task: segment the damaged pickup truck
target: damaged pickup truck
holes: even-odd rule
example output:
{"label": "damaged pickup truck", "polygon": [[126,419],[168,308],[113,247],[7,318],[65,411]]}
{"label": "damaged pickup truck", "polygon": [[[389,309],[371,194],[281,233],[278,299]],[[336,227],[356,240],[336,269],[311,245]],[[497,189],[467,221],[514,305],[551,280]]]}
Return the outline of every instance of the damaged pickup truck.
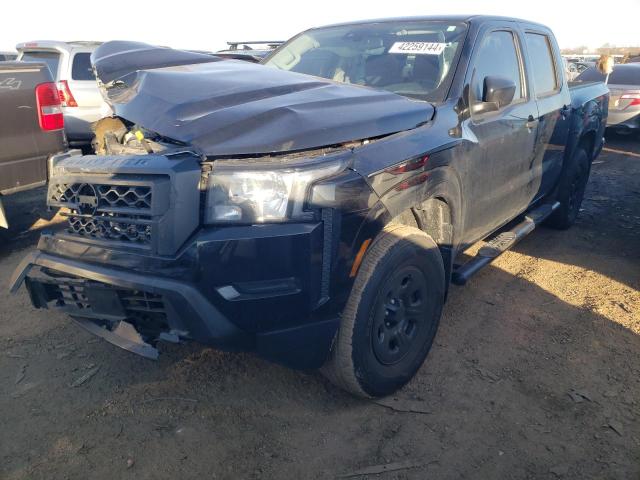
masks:
{"label": "damaged pickup truck", "polygon": [[[295,368],[321,369],[334,383],[359,396],[389,395],[411,379],[431,349],[450,282],[461,284],[542,222],[565,229],[576,220],[593,160],[603,147],[608,91],[602,83],[570,87],[564,78],[560,53],[552,33],[543,26],[519,20],[479,16],[397,19],[337,25],[305,31],[280,47],[260,65],[126,42],[107,42],[93,53],[94,70],[115,113],[96,127],[97,156],[65,156],[55,159],[47,196],[51,208],[66,207],[67,231],[43,234],[36,251],[23,260],[11,280],[14,292],[24,282],[36,308],[56,305],[94,333],[123,348],[154,358],[158,342],[192,340],[223,349],[246,350]],[[483,238],[488,243],[463,266],[455,263],[459,253]]]}

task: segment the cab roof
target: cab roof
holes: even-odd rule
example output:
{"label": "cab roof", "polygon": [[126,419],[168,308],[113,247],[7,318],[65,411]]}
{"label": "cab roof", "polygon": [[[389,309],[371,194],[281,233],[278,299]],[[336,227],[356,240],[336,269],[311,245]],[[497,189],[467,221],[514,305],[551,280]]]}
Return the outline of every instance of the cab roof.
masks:
{"label": "cab roof", "polygon": [[480,23],[494,21],[500,21],[513,22],[541,26],[547,28],[546,26],[532,21],[511,17],[473,14],[469,15],[444,15],[422,16],[393,17],[354,21],[350,22],[343,22],[316,28],[323,28],[340,26],[357,25],[373,23],[399,22],[426,21]]}

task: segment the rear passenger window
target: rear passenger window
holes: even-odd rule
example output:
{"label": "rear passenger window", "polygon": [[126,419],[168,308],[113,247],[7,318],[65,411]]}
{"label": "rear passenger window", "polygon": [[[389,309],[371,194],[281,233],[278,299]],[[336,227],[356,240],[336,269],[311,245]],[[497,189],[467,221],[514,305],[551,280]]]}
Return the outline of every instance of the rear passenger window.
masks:
{"label": "rear passenger window", "polygon": [[558,84],[553,53],[549,39],[546,35],[531,33],[527,33],[526,36],[528,49],[531,60],[531,70],[533,74],[535,88],[537,96],[540,96],[554,92],[558,89]]}
{"label": "rear passenger window", "polygon": [[95,76],[93,72],[90,60],[90,53],[76,53],[73,59],[72,68],[72,80],[95,80]]}
{"label": "rear passenger window", "polygon": [[523,97],[521,69],[515,41],[513,33],[509,31],[494,31],[485,36],[481,44],[475,60],[475,72],[473,82],[473,93],[477,100],[482,100],[483,96],[484,79],[488,76],[500,76],[514,81],[516,85],[516,89],[514,97],[514,101]]}

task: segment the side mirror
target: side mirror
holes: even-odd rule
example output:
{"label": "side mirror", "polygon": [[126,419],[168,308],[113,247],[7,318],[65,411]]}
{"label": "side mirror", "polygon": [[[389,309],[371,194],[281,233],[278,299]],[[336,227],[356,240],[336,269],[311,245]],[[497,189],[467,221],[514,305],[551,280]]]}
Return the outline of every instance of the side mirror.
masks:
{"label": "side mirror", "polygon": [[495,76],[488,76],[484,79],[483,102],[492,102],[497,103],[499,109],[504,107],[510,104],[514,97],[516,89],[516,85],[514,81],[503,77]]}
{"label": "side mirror", "polygon": [[511,103],[514,97],[516,89],[516,85],[513,80],[498,76],[488,76],[484,78],[482,100],[472,107],[474,113],[484,113],[497,111]]}

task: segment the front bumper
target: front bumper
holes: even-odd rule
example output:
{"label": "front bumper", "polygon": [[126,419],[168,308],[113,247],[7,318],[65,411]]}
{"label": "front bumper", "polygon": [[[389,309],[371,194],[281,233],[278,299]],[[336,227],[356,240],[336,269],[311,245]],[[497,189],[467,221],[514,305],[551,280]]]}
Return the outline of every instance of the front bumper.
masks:
{"label": "front bumper", "polygon": [[115,270],[96,265],[92,265],[38,251],[30,254],[23,260],[14,273],[10,283],[12,294],[25,282],[34,307],[45,309],[50,302],[56,301],[56,305],[71,315],[87,319],[118,321],[129,321],[130,313],[120,300],[118,292],[143,292],[161,300],[169,329],[165,333],[170,336],[174,332],[188,332],[186,336],[208,342],[219,342],[240,347],[250,345],[248,336],[226,319],[210,301],[191,285],[181,281]]}
{"label": "front bumper", "polygon": [[37,250],[23,260],[13,275],[10,288],[14,293],[24,282],[35,307],[46,308],[53,305],[75,318],[86,328],[110,342],[135,353],[152,358],[157,357],[156,342],[190,340],[227,350],[253,351],[266,358],[294,368],[312,369],[320,367],[325,361],[338,325],[338,316],[322,300],[322,255],[313,255],[313,251],[322,251],[323,228],[321,224],[270,226],[266,228],[246,227],[199,232],[175,258],[156,257],[94,245],[60,234],[43,234]]}

